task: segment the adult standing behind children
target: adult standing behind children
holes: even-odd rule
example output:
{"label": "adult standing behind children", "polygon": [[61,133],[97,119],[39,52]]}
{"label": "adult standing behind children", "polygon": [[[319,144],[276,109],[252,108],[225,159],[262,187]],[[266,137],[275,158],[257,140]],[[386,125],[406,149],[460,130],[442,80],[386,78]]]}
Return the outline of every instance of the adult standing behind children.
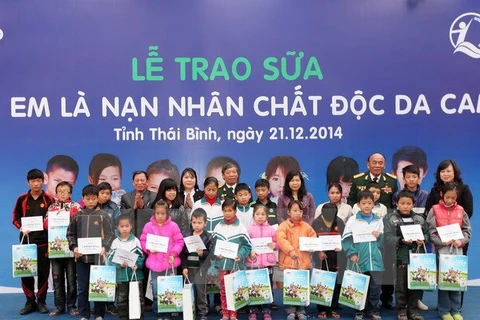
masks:
{"label": "adult standing behind children", "polygon": [[156,195],[157,194],[147,189],[148,179],[149,181],[148,174],[144,171],[138,170],[133,173],[132,178],[132,183],[135,189],[134,191],[129,192],[125,194],[121,197],[121,209],[153,209],[155,204],[154,200]]}
{"label": "adult standing behind children", "polygon": [[361,191],[366,190],[366,185],[370,182],[376,182],[380,184],[382,192],[379,200],[377,200],[388,208],[386,209],[392,208],[392,196],[397,190],[397,181],[396,176],[385,172],[384,171],[386,167],[386,161],[384,156],[379,153],[372,153],[367,160],[367,165],[368,171],[355,175],[349,195],[347,199],[348,204],[353,207],[357,201],[357,194]]}
{"label": "adult standing behind children", "polygon": [[233,163],[226,163],[222,168],[222,176],[225,184],[219,187],[217,195],[223,202],[226,198],[235,199],[235,195],[234,191],[239,180],[240,170],[238,166]]}
{"label": "adult standing behind children", "polygon": [[25,315],[37,310],[41,313],[48,313],[48,309],[46,305],[46,300],[48,285],[48,281],[50,266],[48,258],[48,242],[46,230],[29,232],[29,230],[22,230],[21,217],[28,217],[41,216],[43,220],[47,213],[48,207],[54,203],[54,198],[43,191],[42,186],[44,182],[44,175],[42,171],[38,169],[32,169],[27,174],[27,183],[30,188],[29,191],[21,195],[17,198],[15,206],[13,210],[13,224],[20,232],[20,237],[23,241],[22,244],[32,243],[37,245],[38,277],[37,297],[35,297],[34,284],[34,277],[21,277],[22,288],[27,300],[24,307],[20,311],[20,315]]}
{"label": "adult standing behind children", "polygon": [[298,200],[302,203],[303,221],[304,221],[311,225],[313,222],[316,209],[314,199],[312,194],[308,192],[302,174],[298,171],[293,170],[288,172],[285,181],[283,194],[278,198],[277,207],[277,219],[279,224],[288,219],[288,214],[287,214],[289,203],[294,200]]}
{"label": "adult standing behind children", "polygon": [[203,191],[201,191],[198,185],[198,180],[196,171],[192,168],[188,167],[183,170],[181,174],[179,190],[179,196],[184,207],[189,212],[189,216],[195,202],[199,200],[203,197]]}
{"label": "adult standing behind children", "polygon": [[[50,314],[50,316],[56,316],[62,314],[67,310],[67,312],[74,316],[80,315],[76,306],[77,290],[76,265],[73,256],[69,257],[51,259],[52,275],[53,279],[55,308]],[[66,211],[71,219],[81,208],[79,204],[71,200],[71,195],[73,191],[73,187],[69,182],[63,181],[56,185],[56,195],[57,201],[48,207],[48,211],[44,221],[44,228],[48,230],[49,219],[63,211]],[[67,294],[65,294],[65,274],[67,281]]]}

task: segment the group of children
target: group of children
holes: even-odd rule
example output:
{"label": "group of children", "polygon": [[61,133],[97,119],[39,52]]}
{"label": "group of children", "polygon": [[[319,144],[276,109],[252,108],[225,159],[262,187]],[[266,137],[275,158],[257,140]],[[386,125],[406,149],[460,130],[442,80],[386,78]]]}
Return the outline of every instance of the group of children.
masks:
{"label": "group of children", "polygon": [[[60,209],[71,212],[67,236],[70,250],[75,254],[72,258],[52,259],[56,307],[51,316],[67,312],[88,319],[91,314],[88,292],[90,265],[111,263],[116,250],[121,249],[138,254],[136,265],[117,264],[117,305],[120,319],[128,319],[128,283],[133,279],[142,280],[144,265],[151,271],[154,310],[157,303],[157,276],[175,275],[178,270],[194,284],[199,318],[205,320],[209,311],[209,301],[206,289],[206,274],[211,266],[218,270],[220,282],[220,299],[213,299],[223,320],[237,320],[237,311],[227,310],[224,277],[236,270],[248,268],[268,268],[273,287],[273,267],[277,265],[280,270],[291,269],[309,270],[315,268],[339,272],[331,307],[318,306],[318,318],[341,318],[337,308],[343,271],[355,265],[361,272],[370,276],[365,309],[355,312],[354,319],[359,320],[366,318],[381,320],[379,305],[384,264],[382,255],[384,243],[396,247],[397,274],[395,294],[399,320],[422,320],[417,305],[421,292],[407,289],[407,268],[410,251],[424,252],[425,242],[431,241],[438,252],[449,251],[451,246],[461,249],[470,239],[471,229],[468,217],[461,206],[456,204],[457,188],[454,183],[446,183],[442,190],[442,200],[429,211],[427,217],[414,212],[415,200],[414,190],[403,190],[395,195],[397,210],[390,214],[377,202],[382,189],[374,182],[358,194],[357,203],[353,210],[342,202],[342,186],[336,182],[328,186],[329,202],[319,206],[315,213],[313,198],[306,190],[302,176],[298,171],[288,172],[285,184],[290,198],[282,204],[286,210],[277,212],[276,204],[269,199],[269,181],[260,178],[255,184],[257,200],[253,202],[250,189],[246,183],[237,183],[232,196],[220,196],[218,180],[212,176],[205,179],[203,197],[194,203],[188,214],[191,225],[191,235],[199,236],[207,249],[189,252],[184,244],[184,235],[169,214],[169,206],[163,199],[155,203],[153,215],[145,226],[139,240],[132,234],[132,218],[115,210],[108,215],[109,202],[108,191],[113,191],[105,186],[107,196],[99,196],[101,186],[88,185],[82,189],[82,207],[70,200],[72,186],[67,182],[59,183],[56,188],[56,200],[42,192],[43,172],[33,169],[26,176],[31,191],[18,198],[14,213],[14,223],[22,233],[30,236],[30,242],[37,244],[39,252],[46,252],[46,232],[22,230],[20,217],[44,215],[47,230],[49,216]],[[36,302],[33,293],[33,279],[21,278],[28,302],[19,313],[27,314],[36,310],[47,314],[45,302],[49,260],[42,261],[39,253],[39,288]],[[443,320],[461,320],[460,292],[439,291],[438,308]],[[300,251],[300,237],[320,237],[325,235],[341,235],[341,247],[331,251]],[[435,228],[459,222],[465,239],[442,243]],[[78,238],[101,237],[102,247],[99,255],[82,255],[78,248]],[[404,239],[399,226],[420,223],[426,241]],[[236,243],[239,247],[234,260],[214,253],[218,240]],[[147,234],[169,238],[166,253],[147,249]],[[260,314],[265,320],[271,320],[274,305],[250,306],[248,320],[256,320]],[[250,239],[271,237],[272,242],[267,245],[278,254],[278,262],[275,253],[257,253]],[[307,319],[305,307],[284,305],[288,320]],[[354,232],[362,229],[369,230],[376,241],[354,242]],[[102,320],[105,314],[105,303],[95,302],[93,312],[95,319]],[[67,275],[67,298],[64,286],[64,270]],[[142,288],[140,288],[142,317],[144,311]],[[160,319],[169,319],[163,313]],[[79,295],[75,296],[75,283]],[[284,219],[277,219],[280,212]]]}

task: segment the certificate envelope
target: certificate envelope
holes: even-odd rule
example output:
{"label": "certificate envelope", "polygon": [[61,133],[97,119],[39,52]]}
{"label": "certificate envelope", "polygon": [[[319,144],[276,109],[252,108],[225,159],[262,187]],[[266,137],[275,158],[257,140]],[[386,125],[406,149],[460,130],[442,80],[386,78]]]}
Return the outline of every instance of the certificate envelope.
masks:
{"label": "certificate envelope", "polygon": [[169,238],[167,237],[159,236],[152,234],[147,234],[146,241],[146,249],[150,250],[154,250],[158,252],[168,253]]}
{"label": "certificate envelope", "polygon": [[417,224],[413,224],[415,225],[404,225],[400,226],[401,231],[404,239],[406,240],[410,240],[414,241],[419,240],[425,240],[424,235],[422,231],[421,225]]}
{"label": "certificate envelope", "polygon": [[197,235],[192,235],[194,236],[185,237],[184,240],[186,246],[189,253],[195,252],[199,249],[202,250],[206,250],[206,248],[201,238]]}
{"label": "certificate envelope", "polygon": [[341,249],[342,248],[341,241],[341,235],[323,235],[325,236],[320,236],[318,237],[320,245],[321,251],[329,251],[334,250],[337,248]]}
{"label": "certificate envelope", "polygon": [[222,255],[222,256],[227,258],[234,259],[238,256],[238,251],[239,245],[236,243],[221,240],[217,240],[215,244],[215,248],[214,253],[215,256]]}
{"label": "certificate envelope", "polygon": [[316,238],[310,237],[299,237],[299,245],[300,251],[321,251],[319,238],[315,237]]}
{"label": "certificate envelope", "polygon": [[353,242],[356,243],[368,242],[375,241],[377,240],[373,234],[371,232],[375,230],[371,228],[366,227],[368,228],[357,228],[353,230],[352,229],[353,238]]}
{"label": "certificate envelope", "polygon": [[139,255],[133,252],[128,251],[120,248],[117,248],[112,258],[112,262],[122,265],[124,261],[126,261],[128,266],[131,267],[135,265]]}
{"label": "certificate envelope", "polygon": [[274,242],[273,241],[271,237],[263,237],[261,238],[251,238],[252,248],[253,246],[252,251],[258,254],[271,253],[273,253],[274,250],[273,250],[266,244]]}
{"label": "certificate envelope", "polygon": [[464,239],[464,237],[461,229],[459,224],[455,222],[455,224],[448,225],[436,228],[439,236],[442,242],[448,242],[451,240],[460,240]]}
{"label": "certificate envelope", "polygon": [[100,237],[92,237],[90,238],[78,238],[78,251],[82,254],[98,254],[101,252],[102,246],[102,241]]}
{"label": "certificate envelope", "polygon": [[22,217],[21,220],[22,230],[31,232],[34,231],[42,231],[44,230],[43,223],[43,217],[41,216],[34,216],[32,217]]}

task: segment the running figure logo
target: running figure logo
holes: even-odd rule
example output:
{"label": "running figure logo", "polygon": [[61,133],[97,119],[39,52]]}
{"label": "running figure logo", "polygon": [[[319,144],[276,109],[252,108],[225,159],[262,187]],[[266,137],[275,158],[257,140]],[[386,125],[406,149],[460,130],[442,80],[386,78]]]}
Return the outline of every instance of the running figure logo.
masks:
{"label": "running figure logo", "polygon": [[471,12],[463,14],[456,18],[450,27],[449,34],[450,41],[453,47],[455,48],[454,53],[461,52],[473,58],[478,59],[480,58],[480,37],[477,43],[473,43],[467,40],[467,35],[471,29],[471,28],[475,23],[480,24],[480,14]]}

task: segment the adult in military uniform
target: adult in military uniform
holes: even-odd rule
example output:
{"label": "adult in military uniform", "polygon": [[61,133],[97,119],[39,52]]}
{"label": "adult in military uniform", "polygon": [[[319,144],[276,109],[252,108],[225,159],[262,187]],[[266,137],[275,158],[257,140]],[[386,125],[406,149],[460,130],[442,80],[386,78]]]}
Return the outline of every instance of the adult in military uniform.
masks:
{"label": "adult in military uniform", "polygon": [[226,183],[218,189],[217,195],[223,202],[226,198],[235,199],[235,188],[238,182],[239,176],[239,168],[235,164],[231,163],[225,163],[222,168],[222,176]]}
{"label": "adult in military uniform", "polygon": [[[357,202],[357,196],[358,192],[366,189],[366,185],[371,181],[376,182],[381,186],[381,195],[379,199],[379,202],[385,205],[388,209],[392,209],[392,199],[393,195],[397,190],[397,181],[396,176],[384,172],[386,165],[386,159],[381,153],[375,153],[368,156],[367,163],[368,171],[366,172],[355,175],[349,195],[347,199],[347,203],[352,206]],[[392,310],[394,309],[393,301],[394,285],[394,275],[395,253],[395,249],[389,246],[384,243],[384,264],[385,270],[383,275],[381,301],[384,308]]]}
{"label": "adult in military uniform", "polygon": [[386,165],[385,157],[379,153],[374,153],[368,157],[367,164],[368,171],[360,173],[354,176],[354,178],[347,201],[348,204],[353,207],[356,202],[357,204],[357,195],[359,191],[365,190],[368,183],[373,181],[379,183],[382,191],[379,200],[379,202],[385,205],[388,209],[392,209],[392,196],[397,190],[397,177],[391,174],[384,172]]}

